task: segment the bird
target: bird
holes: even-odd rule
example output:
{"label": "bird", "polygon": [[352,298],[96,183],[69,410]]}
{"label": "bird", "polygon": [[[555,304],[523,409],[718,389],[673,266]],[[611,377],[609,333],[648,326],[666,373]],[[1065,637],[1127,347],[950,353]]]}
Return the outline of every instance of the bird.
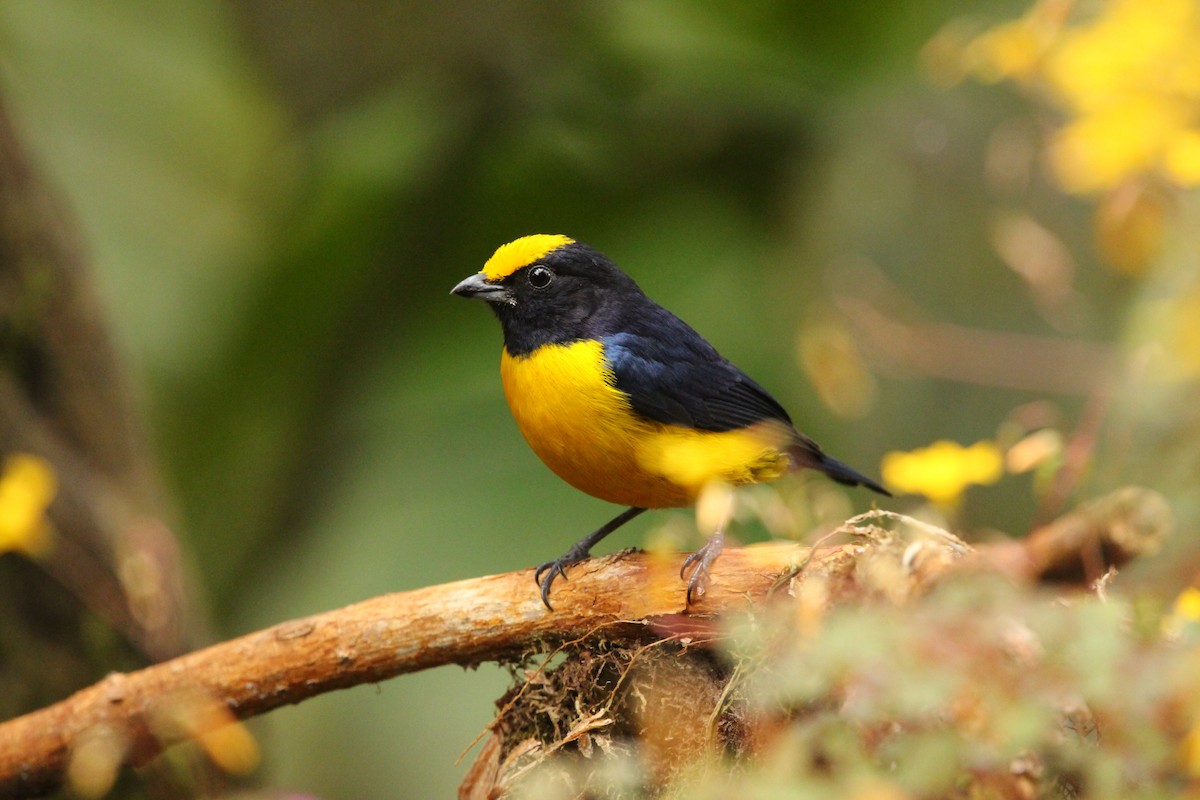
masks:
{"label": "bird", "polygon": [[[567,568],[590,557],[593,545],[646,510],[691,506],[713,482],[735,486],[773,481],[791,470],[810,468],[843,485],[862,486],[889,497],[886,488],[824,452],[813,440],[796,429],[782,405],[684,321],[648,297],[614,262],[593,247],[561,234],[533,234],[499,246],[482,268],[453,287],[451,294],[485,301],[499,320],[503,335],[500,369],[503,391],[519,430],[535,454],[564,481],[583,492],[627,509],[568,549],[561,557],[539,565],[534,574],[545,607],[553,611],[549,596],[556,577],[567,579]],[[723,548],[725,519],[700,550],[687,556],[679,575],[687,582],[687,605],[704,594],[710,567]]]}

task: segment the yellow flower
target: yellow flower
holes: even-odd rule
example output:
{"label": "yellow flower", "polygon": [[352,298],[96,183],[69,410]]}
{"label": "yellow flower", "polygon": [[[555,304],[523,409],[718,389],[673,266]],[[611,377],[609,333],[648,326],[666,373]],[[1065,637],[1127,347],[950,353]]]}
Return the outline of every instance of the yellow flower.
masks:
{"label": "yellow flower", "polygon": [[1175,602],[1172,613],[1176,617],[1193,622],[1200,622],[1200,588],[1190,587],[1180,593]]}
{"label": "yellow flower", "polygon": [[56,493],[58,483],[49,462],[37,456],[19,453],[7,457],[0,479],[0,552],[12,550],[35,556],[43,554],[50,544],[50,528],[45,516],[46,510]]}
{"label": "yellow flower", "polygon": [[1079,117],[1064,126],[1055,137],[1050,150],[1051,162],[1060,185],[1069,193],[1086,194],[1114,187],[1135,176],[1154,171],[1165,154],[1168,147],[1181,134],[1183,122],[1182,110],[1153,96],[1131,96]]}
{"label": "yellow flower", "polygon": [[1167,145],[1164,164],[1168,177],[1179,185],[1200,186],[1200,130],[1193,129],[1178,132]]}
{"label": "yellow flower", "polygon": [[1050,162],[1063,189],[1083,195],[1108,190],[1139,176],[1160,176],[1180,186],[1200,186],[1200,2],[1196,0],[1105,0],[1088,20],[1068,24],[1071,0],[1038,0],[1023,17],[987,30],[964,49],[965,66],[985,81],[1012,79],[1039,89],[1067,114],[1050,150]]}
{"label": "yellow flower", "polygon": [[920,494],[939,504],[951,506],[958,503],[967,487],[972,484],[993,484],[1002,476],[1003,458],[995,443],[982,441],[965,448],[956,442],[940,440],[927,447],[908,452],[891,452],[885,455],[882,464],[883,482],[900,493]]}
{"label": "yellow flower", "polygon": [[1195,0],[1108,0],[1091,23],[1069,28],[1047,64],[1047,78],[1069,109],[1086,113],[1123,104],[1126,100],[1140,96],[1155,96],[1162,100],[1195,100],[1198,84],[1191,70],[1197,63],[1195,50],[1200,17]]}
{"label": "yellow flower", "polygon": [[[1188,587],[1177,596],[1170,613],[1165,616],[1162,622],[1162,630],[1167,636],[1178,637],[1186,627],[1200,623],[1200,588],[1194,587]],[[1200,747],[1195,754],[1200,758]],[[1200,760],[1196,762],[1200,766]],[[1200,745],[1199,740],[1196,745]]]}
{"label": "yellow flower", "polygon": [[1067,111],[1074,116],[1059,135],[1051,157],[1061,181],[1067,191],[1085,193],[1110,188],[1137,174],[1160,172],[1183,186],[1200,182],[1195,127],[1200,109],[1200,4],[1193,0],[1110,0],[1092,23],[1069,29],[1046,63],[1046,78]]}
{"label": "yellow flower", "polygon": [[1040,0],[1024,15],[1017,20],[999,25],[975,38],[967,47],[964,54],[969,68],[983,80],[992,84],[1007,79],[1025,80],[1034,76],[1054,44],[1071,4],[1071,0]]}

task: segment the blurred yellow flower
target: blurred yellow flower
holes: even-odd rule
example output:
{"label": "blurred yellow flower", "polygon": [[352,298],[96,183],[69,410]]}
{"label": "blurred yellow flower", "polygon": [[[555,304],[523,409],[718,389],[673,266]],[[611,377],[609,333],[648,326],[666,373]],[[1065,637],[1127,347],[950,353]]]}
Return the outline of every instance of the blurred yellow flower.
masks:
{"label": "blurred yellow flower", "polygon": [[1190,587],[1177,596],[1173,611],[1175,615],[1183,617],[1190,621],[1200,621],[1200,588]]}
{"label": "blurred yellow flower", "polygon": [[1183,129],[1183,119],[1178,109],[1169,107],[1152,96],[1124,98],[1109,105],[1078,117],[1059,130],[1051,144],[1050,157],[1058,181],[1066,191],[1077,194],[1088,194],[1112,188],[1135,176],[1153,171],[1163,157],[1170,141]]}
{"label": "blurred yellow flower", "polygon": [[1104,0],[1090,20],[1068,25],[1069,0],[1040,0],[1020,19],[994,27],[977,37],[964,49],[966,67],[987,82],[1010,79],[1043,87],[1068,116],[1052,143],[1049,160],[1061,185],[1069,192],[1085,194],[1108,190],[1134,178],[1156,175],[1180,186],[1200,186],[1200,0]]}
{"label": "blurred yellow flower", "polygon": [[1025,80],[1034,76],[1054,44],[1072,4],[1072,0],[1039,0],[1019,19],[996,26],[977,37],[967,45],[964,55],[969,69],[985,81],[993,83],[1008,79]]}
{"label": "blurred yellow flower", "polygon": [[50,545],[50,527],[44,513],[57,492],[57,481],[51,465],[39,456],[19,453],[8,457],[0,474],[0,552],[18,551],[34,557],[43,554]]}
{"label": "blurred yellow flower", "polygon": [[1047,78],[1068,111],[1076,118],[1061,130],[1051,155],[1063,187],[1081,194],[1110,188],[1138,174],[1158,172],[1179,185],[1198,185],[1200,176],[1194,173],[1190,144],[1200,132],[1200,16],[1200,4],[1195,0],[1109,0],[1092,24],[1070,29],[1047,63]]}
{"label": "blurred yellow flower", "polygon": [[881,467],[883,480],[886,485],[900,493],[920,494],[939,504],[951,506],[958,503],[967,487],[972,484],[992,484],[999,480],[1003,471],[1003,457],[997,445],[985,439],[967,448],[949,440],[940,440],[927,447],[908,452],[890,452],[885,455]]}
{"label": "blurred yellow flower", "polygon": [[[1164,617],[1162,624],[1162,630],[1168,637],[1177,637],[1188,627],[1200,623],[1200,588],[1194,587],[1188,587],[1178,595],[1169,614]],[[1196,752],[1197,766],[1200,766],[1200,746]],[[1196,745],[1200,745],[1199,739]]]}
{"label": "blurred yellow flower", "polygon": [[1178,182],[1184,185],[1200,185],[1200,130],[1193,129],[1179,133],[1168,145],[1165,155],[1165,164],[1168,174],[1174,176]]}

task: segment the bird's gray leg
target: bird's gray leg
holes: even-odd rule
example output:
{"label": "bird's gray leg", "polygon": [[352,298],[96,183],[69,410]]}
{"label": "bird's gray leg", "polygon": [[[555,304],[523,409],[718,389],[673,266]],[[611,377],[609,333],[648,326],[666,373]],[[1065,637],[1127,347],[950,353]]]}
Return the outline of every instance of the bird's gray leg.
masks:
{"label": "bird's gray leg", "polygon": [[567,578],[565,568],[590,557],[590,549],[601,540],[621,526],[647,510],[643,507],[631,507],[594,532],[575,543],[564,555],[557,559],[543,563],[536,569],[534,578],[541,588],[541,598],[548,610],[553,610],[549,600],[550,588],[557,577]]}

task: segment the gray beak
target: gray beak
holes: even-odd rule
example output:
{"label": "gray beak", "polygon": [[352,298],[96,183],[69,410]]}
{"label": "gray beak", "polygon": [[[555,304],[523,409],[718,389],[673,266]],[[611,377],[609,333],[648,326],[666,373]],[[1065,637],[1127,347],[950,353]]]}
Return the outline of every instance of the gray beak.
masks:
{"label": "gray beak", "polygon": [[463,280],[452,289],[452,293],[463,297],[479,299],[494,303],[499,302],[506,302],[509,298],[509,293],[505,287],[488,282],[483,273],[476,273]]}

